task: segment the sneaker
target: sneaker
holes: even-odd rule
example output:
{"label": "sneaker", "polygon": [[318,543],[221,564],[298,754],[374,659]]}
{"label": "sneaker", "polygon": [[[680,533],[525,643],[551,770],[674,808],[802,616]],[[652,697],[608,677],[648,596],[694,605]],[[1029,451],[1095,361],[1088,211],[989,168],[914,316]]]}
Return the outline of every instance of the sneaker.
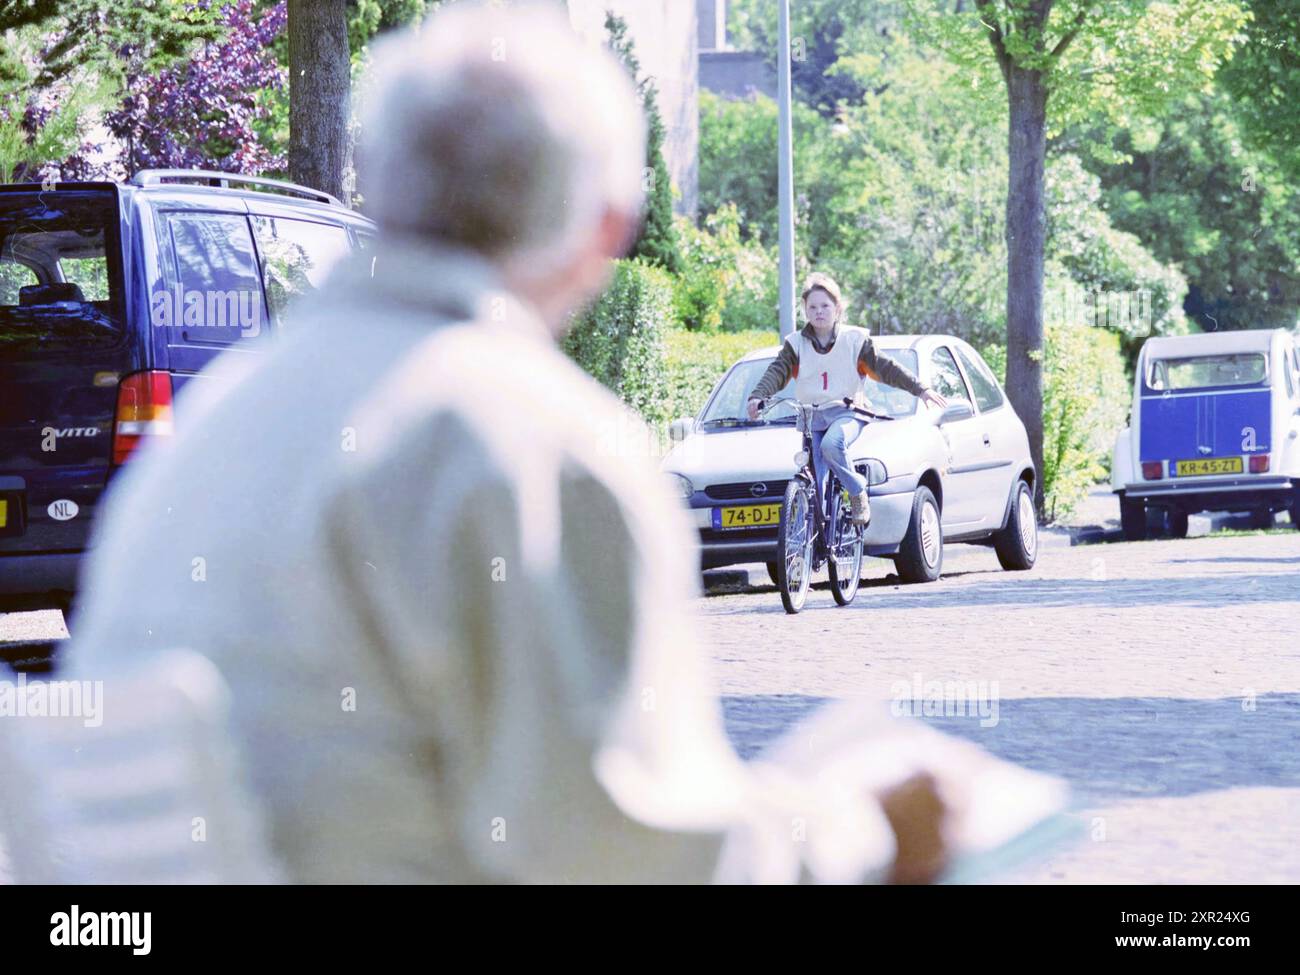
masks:
{"label": "sneaker", "polygon": [[850,511],[852,523],[866,527],[870,520],[870,509],[866,492],[850,496]]}

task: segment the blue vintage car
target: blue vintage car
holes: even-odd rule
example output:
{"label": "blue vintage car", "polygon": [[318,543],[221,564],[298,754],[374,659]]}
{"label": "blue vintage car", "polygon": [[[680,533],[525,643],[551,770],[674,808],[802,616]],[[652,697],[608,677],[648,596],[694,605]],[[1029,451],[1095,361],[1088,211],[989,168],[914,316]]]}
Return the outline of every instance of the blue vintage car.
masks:
{"label": "blue vintage car", "polygon": [[1117,437],[1112,466],[1112,488],[1119,498],[1123,531],[1129,540],[1139,540],[1161,528],[1177,538],[1187,535],[1189,513],[1211,510],[1253,513],[1258,527],[1272,526],[1276,512],[1289,511],[1292,523],[1300,527],[1300,347],[1291,333],[1277,328],[1149,339],[1141,349],[1136,370],[1131,425]]}

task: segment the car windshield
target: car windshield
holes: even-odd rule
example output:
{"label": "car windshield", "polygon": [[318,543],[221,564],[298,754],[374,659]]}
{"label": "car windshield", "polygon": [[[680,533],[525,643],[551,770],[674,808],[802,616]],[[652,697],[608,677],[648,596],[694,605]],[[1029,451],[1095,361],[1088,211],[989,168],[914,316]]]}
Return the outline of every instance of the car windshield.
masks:
{"label": "car windshield", "polygon": [[[773,359],[773,357],[740,362],[727,374],[701,419],[702,425],[717,426],[750,425],[745,408],[752,391]],[[882,415],[898,418],[913,415],[918,400],[912,394],[870,379],[864,379],[863,390],[871,410]],[[789,382],[773,399],[778,402],[767,413],[765,422],[794,424],[795,414],[789,403],[793,396],[794,384]],[[917,358],[915,352],[908,349],[880,349],[879,351],[917,375]]]}
{"label": "car windshield", "polygon": [[1230,353],[1184,358],[1154,359],[1148,367],[1148,386],[1154,390],[1182,390],[1213,387],[1258,385],[1265,381],[1267,374],[1266,357],[1261,353]]}
{"label": "car windshield", "polygon": [[56,192],[7,193],[0,197],[0,355],[58,352],[113,345],[119,340],[122,328],[120,270],[115,248],[115,197],[102,191],[62,191]]}

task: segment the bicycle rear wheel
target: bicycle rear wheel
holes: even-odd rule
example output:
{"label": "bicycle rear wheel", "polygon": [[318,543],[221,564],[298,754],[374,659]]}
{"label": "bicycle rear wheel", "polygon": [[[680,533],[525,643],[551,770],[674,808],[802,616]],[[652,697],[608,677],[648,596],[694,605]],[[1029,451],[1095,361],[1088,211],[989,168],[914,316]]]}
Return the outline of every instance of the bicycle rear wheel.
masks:
{"label": "bicycle rear wheel", "polygon": [[832,501],[830,522],[832,533],[830,558],[828,566],[832,595],[839,606],[848,605],[854,598],[859,587],[864,554],[864,531],[862,526],[852,523],[849,503],[843,489],[836,485]]}
{"label": "bicycle rear wheel", "polygon": [[787,485],[781,509],[778,532],[777,585],[786,613],[797,614],[805,604],[811,581],[813,536],[812,488],[796,476]]}

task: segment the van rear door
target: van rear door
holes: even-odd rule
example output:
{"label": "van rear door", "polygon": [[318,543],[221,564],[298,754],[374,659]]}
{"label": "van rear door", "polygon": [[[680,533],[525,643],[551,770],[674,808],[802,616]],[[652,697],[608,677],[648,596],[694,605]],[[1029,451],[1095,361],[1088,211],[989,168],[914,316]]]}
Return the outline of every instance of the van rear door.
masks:
{"label": "van rear door", "polygon": [[138,366],[141,345],[127,329],[118,191],[112,184],[64,184],[48,192],[34,185],[0,187],[0,558],[16,553],[77,552],[85,547],[90,518],[104,488],[110,466],[118,379]]}
{"label": "van rear door", "polygon": [[1267,353],[1260,350],[1152,359],[1145,368],[1141,408],[1140,462],[1146,463],[1163,462],[1163,477],[1174,478],[1250,474],[1249,456],[1268,453],[1271,448],[1272,404]]}

